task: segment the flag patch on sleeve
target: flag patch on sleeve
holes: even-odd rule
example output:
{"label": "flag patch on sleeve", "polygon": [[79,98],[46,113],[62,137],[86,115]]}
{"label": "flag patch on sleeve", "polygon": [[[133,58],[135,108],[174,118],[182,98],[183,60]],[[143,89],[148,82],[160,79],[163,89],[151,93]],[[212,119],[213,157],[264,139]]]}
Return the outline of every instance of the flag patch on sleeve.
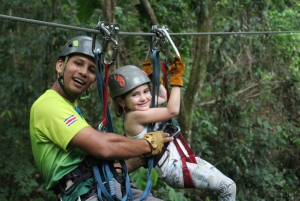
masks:
{"label": "flag patch on sleeve", "polygon": [[78,120],[77,119],[74,115],[71,115],[71,116],[64,120],[65,124],[68,126],[69,126]]}

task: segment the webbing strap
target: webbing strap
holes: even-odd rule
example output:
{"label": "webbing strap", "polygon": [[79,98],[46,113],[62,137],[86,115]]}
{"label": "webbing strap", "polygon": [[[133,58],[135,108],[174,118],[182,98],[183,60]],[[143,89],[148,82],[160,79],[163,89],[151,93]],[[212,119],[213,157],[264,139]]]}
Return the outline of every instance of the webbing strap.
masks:
{"label": "webbing strap", "polygon": [[153,72],[152,79],[152,96],[151,107],[156,107],[154,106],[159,104],[155,104],[155,98],[158,96],[159,92],[159,88],[160,82],[159,84],[160,70],[159,53],[159,51],[155,50],[153,50],[152,55]]}
{"label": "webbing strap", "polygon": [[[195,155],[189,147],[183,137],[181,133],[178,137],[179,138],[174,138],[174,140],[173,141],[179,154],[180,154],[182,163],[182,169],[184,181],[184,187],[187,188],[193,188],[195,187],[189,170],[186,162],[197,163],[195,157]],[[178,142],[179,139],[188,153],[188,156],[185,155],[180,146]]]}
{"label": "webbing strap", "polygon": [[112,197],[108,192],[103,184],[102,178],[101,178],[98,166],[93,166],[93,170],[96,182],[97,182],[97,189],[98,199],[101,201],[103,201],[102,197],[102,193],[108,201],[115,201]]}
{"label": "webbing strap", "polygon": [[166,62],[164,61],[161,62],[161,67],[163,75],[163,80],[164,86],[166,90],[167,94],[167,102],[169,99],[170,95],[168,83],[167,70],[168,70],[167,67]]}
{"label": "webbing strap", "polygon": [[105,73],[103,87],[103,109],[102,122],[103,126],[106,126],[107,122],[107,110],[109,110],[108,105],[108,100],[109,102],[108,95],[108,88],[107,83],[108,79],[107,79],[109,75],[109,65],[106,61],[104,64],[105,69]]}
{"label": "webbing strap", "polygon": [[[103,104],[103,118],[101,122],[102,126],[105,126],[109,132],[114,132],[114,130],[111,116],[110,111],[108,104],[109,100],[108,93],[108,85],[109,69],[109,65],[108,63],[104,63],[104,55],[97,51],[94,52],[97,68],[97,84],[98,92],[100,100]],[[103,65],[105,69],[105,76],[103,76]],[[99,57],[100,54],[100,59]],[[104,80],[105,78],[105,82]]]}
{"label": "webbing strap", "polygon": [[[151,108],[155,106],[155,97],[159,92],[159,53],[157,50],[153,50],[152,55],[153,72],[152,83],[153,83],[152,90],[152,98],[150,108],[151,106]],[[151,156],[148,159],[148,170],[146,187],[140,199],[140,201],[142,201],[146,199],[150,194],[152,186],[151,174],[153,167],[154,162],[154,158],[155,157]],[[152,132],[154,129],[154,124],[149,124],[148,127],[147,132]]]}
{"label": "webbing strap", "polygon": [[186,142],[182,134],[181,133],[178,137],[182,143],[182,144],[187,152],[188,154],[187,161],[193,163],[197,163],[196,158],[196,156],[190,148]]}
{"label": "webbing strap", "polygon": [[[109,68],[109,64],[104,62],[104,56],[98,50],[94,52],[96,65],[97,65],[97,84],[98,92],[100,99],[103,104],[103,118],[101,124],[106,127],[108,132],[114,132],[112,120],[108,104],[109,99],[108,96],[108,86]],[[106,189],[100,175],[98,166],[93,167],[94,172],[97,183],[98,198],[102,201],[102,193],[108,201],[115,200],[120,200],[116,195],[116,190],[113,182],[113,178],[112,173],[110,169],[110,163],[113,169],[113,161],[103,161],[102,166],[102,172],[107,184],[108,184],[110,194]],[[119,160],[122,167],[122,170],[125,175],[125,185],[126,193],[124,197],[123,195],[122,201],[127,199],[128,195],[131,201],[133,200],[133,197],[130,185],[130,181],[128,173],[125,162],[123,160]],[[103,65],[105,68],[105,76],[103,76]],[[98,131],[102,131],[99,126]]]}

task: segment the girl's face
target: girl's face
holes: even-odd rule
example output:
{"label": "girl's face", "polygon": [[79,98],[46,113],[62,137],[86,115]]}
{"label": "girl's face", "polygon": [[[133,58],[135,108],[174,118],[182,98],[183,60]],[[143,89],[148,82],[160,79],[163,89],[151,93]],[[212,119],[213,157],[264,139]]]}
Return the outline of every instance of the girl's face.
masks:
{"label": "girl's face", "polygon": [[148,84],[144,84],[134,89],[127,95],[125,99],[125,103],[126,107],[132,111],[139,111],[148,110],[150,107],[152,95],[151,94]]}

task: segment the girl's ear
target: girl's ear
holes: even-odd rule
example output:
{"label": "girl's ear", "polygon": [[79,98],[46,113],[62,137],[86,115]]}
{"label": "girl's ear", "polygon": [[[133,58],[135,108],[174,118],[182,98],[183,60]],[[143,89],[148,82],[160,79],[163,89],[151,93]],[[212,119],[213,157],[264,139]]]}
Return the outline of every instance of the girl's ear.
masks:
{"label": "girl's ear", "polygon": [[125,100],[120,97],[118,97],[117,96],[116,101],[120,106],[124,108],[125,106]]}

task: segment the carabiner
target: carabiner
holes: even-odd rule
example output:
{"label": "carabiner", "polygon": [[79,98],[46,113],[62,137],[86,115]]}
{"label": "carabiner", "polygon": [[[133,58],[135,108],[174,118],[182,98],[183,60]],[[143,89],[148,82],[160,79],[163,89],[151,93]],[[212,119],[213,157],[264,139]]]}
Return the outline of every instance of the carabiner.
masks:
{"label": "carabiner", "polygon": [[106,127],[103,122],[101,122],[98,127],[98,131],[106,133]]}
{"label": "carabiner", "polygon": [[114,43],[115,46],[114,46],[111,60],[109,64],[109,66],[113,64],[115,61],[117,56],[118,44],[118,43],[115,39],[111,38],[110,37],[110,41]]}
{"label": "carabiner", "polygon": [[168,28],[166,26],[162,26],[162,32],[164,32],[164,34],[167,38],[168,40],[171,44],[177,56],[178,55],[180,58],[179,50],[178,52],[177,48],[173,42],[168,32]]}
{"label": "carabiner", "polygon": [[175,126],[177,127],[177,131],[171,134],[170,133],[170,137],[174,137],[174,138],[178,137],[179,133],[180,135],[181,129],[179,126]]}

